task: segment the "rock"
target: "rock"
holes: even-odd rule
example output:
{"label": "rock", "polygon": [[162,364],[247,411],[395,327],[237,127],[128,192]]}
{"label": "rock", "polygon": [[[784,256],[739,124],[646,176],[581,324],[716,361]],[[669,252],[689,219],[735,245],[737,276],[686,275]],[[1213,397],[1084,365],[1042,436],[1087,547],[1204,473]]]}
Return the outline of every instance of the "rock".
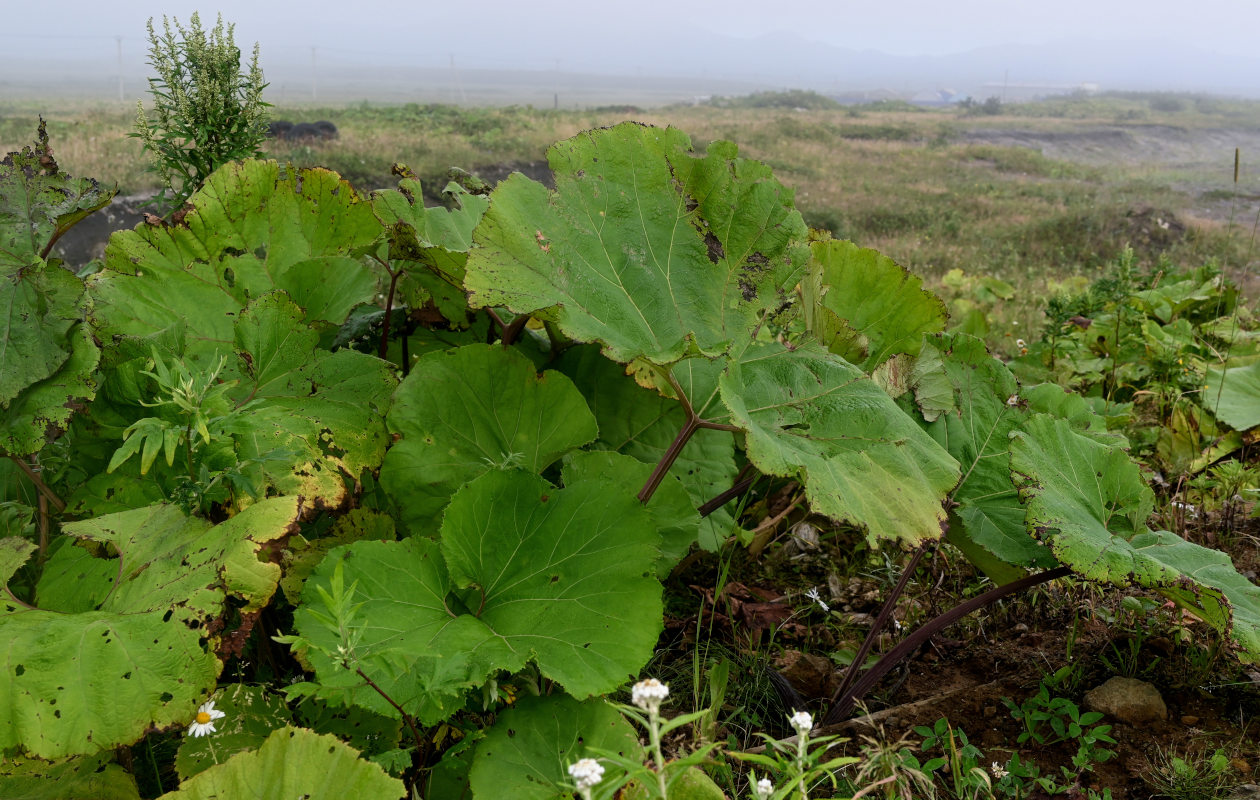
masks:
{"label": "rock", "polygon": [[1260,800],[1260,785],[1252,784],[1245,784],[1237,787],[1229,796],[1230,800]]}
{"label": "rock", "polygon": [[1245,760],[1241,758],[1235,758],[1230,761],[1231,768],[1243,775],[1250,775],[1252,770],[1250,764]]}
{"label": "rock", "polygon": [[794,650],[786,650],[776,661],[776,666],[781,675],[801,694],[807,698],[815,698],[829,696],[829,690],[832,677],[836,672],[834,664],[828,659],[817,655]]}
{"label": "rock", "polygon": [[1087,710],[1098,711],[1126,723],[1137,724],[1160,720],[1166,720],[1168,715],[1167,708],[1157,689],[1150,683],[1130,678],[1114,677],[1084,695],[1084,705]]}
{"label": "rock", "polygon": [[1189,715],[1183,715],[1181,719],[1182,724],[1189,726],[1194,726],[1199,722],[1199,718],[1197,716]]}

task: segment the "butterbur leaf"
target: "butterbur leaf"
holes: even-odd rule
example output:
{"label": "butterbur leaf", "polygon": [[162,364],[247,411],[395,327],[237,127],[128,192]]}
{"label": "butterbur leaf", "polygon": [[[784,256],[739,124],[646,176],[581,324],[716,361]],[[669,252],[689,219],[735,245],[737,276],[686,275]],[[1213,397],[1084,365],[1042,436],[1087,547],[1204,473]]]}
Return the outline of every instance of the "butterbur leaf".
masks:
{"label": "butterbur leaf", "polygon": [[331,735],[321,735],[302,728],[286,727],[272,732],[256,751],[243,752],[182,782],[179,790],[162,795],[163,800],[220,800],[224,798],[284,798],[301,797],[307,800],[345,800],[349,798],[372,798],[376,800],[401,800],[407,793],[402,782],[389,776],[379,767],[360,758],[360,754]]}
{"label": "butterbur leaf", "polygon": [[745,334],[765,312],[782,304],[809,257],[804,241],[807,230],[787,191],[762,163],[738,158],[734,144],[715,142],[704,155],[692,151],[690,140],[679,131],[626,123],[612,128],[585,132],[554,145],[547,153],[556,184],[554,192],[518,173],[504,181],[493,191],[490,208],[475,232],[476,247],[469,254],[466,283],[473,307],[505,306],[517,313],[540,313],[554,320],[565,334],[581,342],[599,342],[609,357],[625,364],[639,357],[660,365],[675,362],[691,350],[717,356]]}
{"label": "butterbur leaf", "polygon": [[1012,444],[1011,465],[1019,489],[1028,504],[1028,528],[1050,546],[1058,560],[1089,580],[1121,586],[1135,585],[1151,588],[1187,607],[1232,639],[1243,662],[1260,661],[1260,589],[1236,572],[1226,554],[1188,542],[1169,532],[1150,532],[1145,523],[1153,507],[1153,493],[1142,481],[1137,465],[1122,450],[1074,430],[1068,421],[1035,414]]}
{"label": "butterbur leaf", "polygon": [[[680,480],[667,476],[646,506],[661,537],[661,555],[657,565],[657,574],[664,578],[697,541],[700,532],[701,518]],[[567,456],[562,476],[565,485],[586,480],[596,480],[630,489],[644,485],[652,470],[652,465],[629,456],[607,451],[578,451]]]}
{"label": "butterbur leaf", "polygon": [[45,258],[53,243],[72,226],[90,214],[107,205],[118,191],[103,189],[95,180],[83,178],[75,179],[61,171],[53,156],[44,121],[40,120],[36,145],[7,155],[0,163],[0,274],[9,275],[15,270],[26,268]]}
{"label": "butterbur leaf", "polygon": [[1206,385],[1201,396],[1204,404],[1223,422],[1238,431],[1246,431],[1260,425],[1260,361],[1249,365],[1223,369],[1215,366],[1207,370]]}
{"label": "butterbur leaf", "polygon": [[362,604],[356,618],[372,622],[356,629],[358,666],[406,709],[430,725],[453,713],[464,690],[482,684],[495,670],[515,671],[534,659],[541,673],[580,697],[613,690],[646,663],[661,627],[660,585],[652,576],[659,538],[647,512],[625,486],[585,480],[559,490],[541,478],[521,471],[493,471],[473,481],[453,498],[443,520],[440,544],[418,536],[398,542],[361,542],[333,550],[307,582],[295,621],[300,636],[315,645],[304,653],[316,670],[320,696],[337,697],[391,717],[398,715],[356,676],[324,654],[337,651],[338,632],[320,624],[310,609],[321,605],[318,596],[341,564],[344,584],[357,586],[352,602]]}
{"label": "butterbur leaf", "polygon": [[64,800],[68,798],[90,798],[94,800],[141,800],[135,780],[121,765],[114,763],[115,753],[107,752],[98,755],[75,757],[50,763],[36,759],[8,758],[0,768],[0,796],[8,800]]}
{"label": "butterbur leaf", "polygon": [[286,292],[303,311],[305,321],[340,325],[354,306],[374,299],[378,277],[359,257],[381,234],[381,227],[368,204],[334,173],[323,169],[282,170],[275,162],[249,160],[227,164],[212,174],[190,201],[193,208],[180,223],[169,226],[145,225],[113,235],[107,248],[105,269],[89,279],[96,306],[91,318],[100,336],[146,336],[174,325],[188,325],[189,357],[194,361],[229,352],[234,338],[234,320],[252,299],[276,290]]}
{"label": "butterbur leaf", "polygon": [[404,175],[397,189],[373,193],[372,202],[374,211],[386,229],[389,246],[388,254],[393,269],[405,271],[403,281],[396,287],[402,299],[414,307],[429,299],[455,327],[465,327],[467,323],[467,305],[463,285],[468,250],[472,245],[472,232],[490,204],[485,196],[470,194],[456,182],[448,183],[444,192],[458,204],[453,208],[424,208],[421,184],[403,167],[396,166],[395,171]]}
{"label": "butterbur leaf", "polygon": [[493,469],[521,469],[539,473],[568,451],[591,441],[597,435],[596,423],[582,396],[567,377],[553,370],[538,374],[530,361],[516,351],[488,345],[471,345],[452,350],[427,354],[416,362],[397,392],[387,420],[391,431],[402,438],[386,454],[380,482],[396,503],[403,522],[415,533],[431,523],[460,486]]}
{"label": "butterbur leaf", "polygon": [[1019,386],[1008,368],[989,354],[982,341],[962,333],[926,337],[921,361],[937,363],[940,379],[950,387],[949,410],[940,410],[940,403],[930,406],[940,415],[926,426],[929,434],[960,463],[964,477],[952,494],[954,519],[946,537],[1000,584],[1021,577],[1024,566],[1054,566],[1054,557],[1029,534],[1025,524],[1026,510],[1012,482],[1010,468],[1010,436],[1029,416],[1018,400]]}
{"label": "butterbur leaf", "polygon": [[813,344],[790,350],[776,344],[753,344],[720,378],[721,399],[730,411],[730,421],[745,430],[748,459],[764,473],[801,478],[813,511],[866,528],[871,540],[892,540],[912,543],[941,537],[945,514],[941,503],[960,478],[959,463],[925,433],[890,397],[853,365]]}
{"label": "butterbur leaf", "polygon": [[868,372],[897,353],[918,354],[923,335],[943,331],[948,317],[944,302],[922,287],[922,280],[874,249],[860,247],[848,241],[826,240],[811,243],[813,256],[807,276],[801,283],[803,310],[806,327],[825,347]]}
{"label": "butterbur leaf", "polygon": [[37,146],[9,154],[0,164],[0,455],[23,457],[34,453],[65,428],[75,407],[93,396],[96,387],[91,375],[100,357],[97,347],[82,321],[87,302],[82,281],[57,263],[45,259],[55,240],[79,220],[108,203],[115,193],[101,190],[95,181],[70,178],[58,169],[41,121]]}
{"label": "butterbur leaf", "polygon": [[278,498],[255,505],[216,527],[172,506],[160,506],[64,525],[68,535],[109,545],[113,556],[98,559],[112,567],[113,588],[101,597],[101,574],[82,582],[57,576],[57,570],[83,573],[83,561],[59,556],[49,560],[35,591],[38,597],[60,612],[30,607],[7,593],[0,620],[0,748],[17,748],[45,759],[92,752],[135,741],[148,729],[188,723],[198,704],[214,684],[222,665],[206,647],[206,626],[223,614],[230,595],[238,598],[241,614],[259,610],[275,591],[280,569],[257,558],[261,544],[286,534],[298,515],[295,498]]}
{"label": "butterbur leaf", "polygon": [[[566,767],[582,758],[596,757],[602,752],[613,752],[630,761],[639,761],[641,751],[635,730],[615,709],[597,698],[580,703],[569,696],[559,695],[524,698],[503,713],[476,748],[469,776],[470,787],[476,800],[489,800],[510,797],[516,800],[566,800],[572,797],[572,780],[567,773]],[[625,774],[619,767],[606,765],[604,780],[609,785],[618,785]]]}

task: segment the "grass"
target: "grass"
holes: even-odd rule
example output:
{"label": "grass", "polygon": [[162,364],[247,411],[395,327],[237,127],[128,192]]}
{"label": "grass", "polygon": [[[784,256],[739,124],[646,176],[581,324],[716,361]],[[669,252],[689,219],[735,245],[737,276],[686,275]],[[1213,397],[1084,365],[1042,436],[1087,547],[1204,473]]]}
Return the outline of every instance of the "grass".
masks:
{"label": "grass", "polygon": [[[1142,263],[1156,265],[1161,257],[1185,265],[1216,259],[1251,291],[1253,201],[1260,186],[1230,183],[1233,152],[1221,152],[1219,164],[1131,164],[1124,161],[1089,165],[1048,158],[1036,150],[969,141],[971,129],[1059,132],[1122,124],[1215,130],[1248,125],[1260,120],[1260,103],[1166,94],[1071,97],[1002,107],[1001,115],[974,117],[947,109],[917,109],[895,104],[835,108],[804,94],[762,97],[717,106],[561,111],[515,106],[493,109],[415,104],[273,109],[273,118],[305,122],[328,119],[340,128],[336,141],[297,145],[269,141],[266,155],[301,166],[325,165],[364,190],[391,185],[390,166],[404,162],[422,177],[435,200],[452,165],[473,171],[494,165],[501,174],[518,165],[542,162],[547,145],[581,130],[622,121],[629,114],[639,121],[682,128],[700,145],[717,138],[736,141],[744,154],[767,162],[793,191],[808,223],[886,253],[939,288],[938,279],[952,269],[1001,277],[1020,290],[1014,300],[991,309],[999,328],[1040,325],[1040,298],[1071,276],[1094,276],[1130,244]],[[73,104],[44,110],[54,147],[65,170],[118,185],[123,194],[143,194],[157,189],[137,140],[127,137],[135,111]],[[32,139],[38,113],[30,104],[0,106],[0,153],[13,149]]]}

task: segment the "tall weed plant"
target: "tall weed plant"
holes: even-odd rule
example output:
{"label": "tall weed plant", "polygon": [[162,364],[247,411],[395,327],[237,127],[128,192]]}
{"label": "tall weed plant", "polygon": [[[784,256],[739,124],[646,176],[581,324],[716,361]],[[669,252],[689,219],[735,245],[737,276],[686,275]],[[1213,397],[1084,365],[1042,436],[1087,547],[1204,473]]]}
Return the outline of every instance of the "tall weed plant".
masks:
{"label": "tall weed plant", "polygon": [[261,99],[265,85],[256,42],[247,71],[242,69],[241,52],[234,42],[234,25],[225,26],[221,14],[214,28],[207,33],[195,11],[187,27],[164,16],[161,35],[149,19],[150,63],[158,75],[149,79],[149,92],[155,101],[152,115],[146,113],[143,102],[138,103],[135,136],[141,139],[164,186],[155,200],[177,210],[220,165],[239,159],[261,156],[261,146],[267,134],[267,104]]}

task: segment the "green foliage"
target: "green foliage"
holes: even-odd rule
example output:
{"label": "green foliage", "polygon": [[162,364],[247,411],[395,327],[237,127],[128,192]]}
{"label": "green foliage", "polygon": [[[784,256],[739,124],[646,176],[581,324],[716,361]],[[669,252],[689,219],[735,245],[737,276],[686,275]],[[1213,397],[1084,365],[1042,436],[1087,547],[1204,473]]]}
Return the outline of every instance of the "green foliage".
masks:
{"label": "green foliage", "polygon": [[1233,769],[1226,751],[1218,748],[1210,754],[1205,751],[1179,754],[1175,751],[1158,749],[1147,770],[1142,771],[1142,779],[1159,797],[1171,800],[1221,800],[1231,794],[1234,782],[1232,777]]}
{"label": "green foliage", "polygon": [[[473,797],[479,799],[510,797],[526,800],[567,800],[573,796],[565,766],[598,753],[609,753],[634,764],[640,761],[641,749],[633,729],[613,707],[600,700],[577,701],[561,695],[526,698],[505,712],[477,746],[469,779]],[[609,784],[624,782],[625,770],[615,768],[605,774],[604,781]]]}
{"label": "green foliage", "polygon": [[347,797],[369,797],[384,800],[401,800],[407,792],[403,783],[385,774],[380,767],[361,760],[355,750],[329,735],[320,735],[301,728],[285,727],[273,732],[256,751],[243,752],[182,782],[179,790],[163,795],[164,800],[211,800],[228,797],[303,797],[312,800],[340,800]]}
{"label": "green foliage", "polygon": [[150,44],[149,63],[158,75],[147,80],[154,103],[154,118],[147,116],[142,102],[138,104],[136,132],[131,135],[140,138],[164,187],[158,200],[169,200],[171,209],[178,209],[218,168],[232,161],[261,155],[261,146],[267,131],[266,103],[262,101],[263,80],[257,43],[247,73],[242,73],[241,54],[234,41],[234,24],[225,28],[221,14],[214,28],[207,33],[195,11],[186,27],[163,16],[163,33],[156,33],[151,18],[147,26]]}
{"label": "green foliage", "polygon": [[100,353],[82,320],[87,301],[81,280],[61,267],[60,260],[49,258],[54,243],[78,221],[108,204],[116,192],[103,190],[93,179],[73,179],[60,170],[52,154],[44,124],[41,119],[36,144],[0,159],[0,319],[0,453],[23,458],[40,450],[46,441],[62,433],[75,406],[92,397],[96,387],[92,378]]}

